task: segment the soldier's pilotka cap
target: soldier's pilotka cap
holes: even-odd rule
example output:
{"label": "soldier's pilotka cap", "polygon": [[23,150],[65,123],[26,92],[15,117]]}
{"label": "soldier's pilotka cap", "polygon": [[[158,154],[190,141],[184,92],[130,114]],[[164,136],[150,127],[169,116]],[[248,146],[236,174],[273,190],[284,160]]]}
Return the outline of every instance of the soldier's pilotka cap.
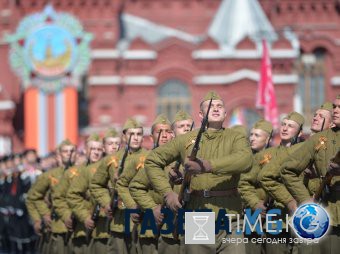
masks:
{"label": "soldier's pilotka cap", "polygon": [[174,118],[173,125],[176,122],[180,121],[185,120],[191,119],[192,121],[192,116],[186,112],[182,110],[181,110],[177,112]]}
{"label": "soldier's pilotka cap", "polygon": [[152,129],[158,124],[171,125],[170,121],[168,119],[164,114],[159,114],[161,115],[158,115],[152,124]]}
{"label": "soldier's pilotka cap", "polygon": [[123,127],[123,132],[124,134],[126,130],[132,128],[143,128],[141,124],[133,118],[128,118],[125,123]]}
{"label": "soldier's pilotka cap", "polygon": [[93,134],[92,134],[88,137],[86,141],[89,142],[93,141],[98,142],[102,142],[102,140],[100,136],[96,133],[95,133]]}
{"label": "soldier's pilotka cap", "polygon": [[303,116],[300,114],[296,112],[292,112],[288,114],[284,119],[286,119],[294,121],[300,126],[302,126],[303,125],[305,121]]}
{"label": "soldier's pilotka cap", "polygon": [[253,127],[253,129],[260,129],[268,133],[269,135],[272,132],[273,128],[272,124],[270,122],[263,119],[261,119],[255,123]]}
{"label": "soldier's pilotka cap", "polygon": [[204,97],[202,101],[201,100],[201,104],[205,101],[212,99],[215,100],[222,100],[218,93],[214,91],[209,91]]}
{"label": "soldier's pilotka cap", "polygon": [[333,104],[332,103],[327,101],[328,102],[323,103],[320,107],[320,109],[327,110],[331,112],[332,112],[333,108]]}
{"label": "soldier's pilotka cap", "polygon": [[235,125],[230,128],[232,129],[244,136],[247,137],[248,133],[246,132],[248,132],[246,127],[242,125]]}
{"label": "soldier's pilotka cap", "polygon": [[104,139],[107,138],[114,137],[118,137],[119,135],[119,133],[115,130],[117,129],[111,128],[107,130],[104,135]]}
{"label": "soldier's pilotka cap", "polygon": [[62,148],[60,147],[67,146],[76,146],[68,139],[63,140],[60,144],[59,144],[57,148],[60,149]]}

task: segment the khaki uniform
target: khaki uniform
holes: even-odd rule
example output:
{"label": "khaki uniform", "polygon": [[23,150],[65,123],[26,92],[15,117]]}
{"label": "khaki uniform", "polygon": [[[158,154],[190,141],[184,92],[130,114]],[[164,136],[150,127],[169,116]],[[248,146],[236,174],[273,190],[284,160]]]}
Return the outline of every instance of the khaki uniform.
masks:
{"label": "khaki uniform", "polygon": [[267,195],[263,188],[261,187],[259,178],[258,178],[260,171],[266,162],[263,160],[264,154],[269,154],[271,149],[269,148],[258,153],[254,155],[254,159],[252,169],[248,172],[241,175],[241,177],[238,188],[243,201],[245,202],[245,206],[255,210],[257,205],[261,200],[264,201],[267,199]]}
{"label": "khaki uniform", "polygon": [[[190,189],[200,191],[200,190],[229,191],[234,194],[227,195],[223,197],[211,197],[207,198],[191,195],[186,209],[211,209],[217,216],[219,209],[225,209],[228,214],[241,214],[242,208],[240,195],[230,191],[237,188],[240,174],[249,170],[252,164],[252,153],[246,138],[242,135],[230,129],[222,129],[220,130],[208,130],[203,133],[200,146],[197,157],[209,161],[212,167],[212,173],[199,174],[192,177],[191,182]],[[196,130],[177,137],[165,145],[151,151],[145,163],[146,172],[155,190],[163,196],[172,190],[168,180],[164,173],[163,168],[170,163],[179,159],[183,162],[191,153],[198,130]],[[218,253],[223,253],[231,247],[227,244],[219,245],[185,245],[185,251],[190,253],[209,250]],[[244,244],[238,246],[240,252],[244,252]],[[218,233],[216,243],[220,242],[222,235]]]}
{"label": "khaki uniform", "polygon": [[[135,176],[130,183],[129,187],[131,195],[135,200],[142,210],[151,209],[155,208],[158,205],[164,205],[164,201],[162,196],[158,193],[154,191],[145,171],[145,168],[141,168]],[[174,254],[179,253],[180,249],[180,241],[173,239],[172,234],[163,235],[158,244],[158,249],[157,247],[157,243],[159,235],[154,235],[151,230],[147,230],[145,234],[139,236],[141,242],[148,241],[147,238],[155,239],[155,243],[156,242],[151,250],[142,244],[140,246],[142,253],[148,253],[152,252],[157,253],[157,248],[159,253],[169,253]],[[164,171],[167,178],[169,171],[174,164],[166,167]],[[179,194],[180,185],[174,185],[174,191]],[[162,229],[166,229],[166,225],[164,225]]]}
{"label": "khaki uniform", "polygon": [[[74,166],[67,170],[64,174],[57,187],[52,195],[54,202],[55,209],[57,214],[64,222],[73,215],[71,208],[70,208],[66,199],[67,193],[74,179],[79,176],[81,171],[87,166],[84,165],[82,166]],[[75,227],[72,235],[72,239],[73,253],[87,253],[88,249],[88,245],[85,236],[85,226],[75,218],[73,218]],[[67,234],[71,234],[68,231]]]}
{"label": "khaki uniform", "polygon": [[[140,175],[140,171],[144,171],[144,165],[146,154],[142,156],[135,156],[134,159],[129,161],[129,164],[123,174],[119,178],[117,182],[117,190],[122,201],[127,208],[136,208],[137,206],[141,207],[139,203],[135,200],[130,191],[130,185],[135,178]],[[138,234],[137,253],[157,253],[157,248],[158,236],[154,236],[149,230],[146,234],[142,235],[139,233],[141,229],[141,224],[136,224],[133,230],[137,230],[137,236]]]}
{"label": "khaki uniform", "polygon": [[[116,153],[118,154],[108,156],[101,160],[101,163],[95,174],[93,175],[90,186],[90,190],[91,194],[98,203],[103,207],[110,205],[111,201],[110,194],[108,188],[110,182],[112,188],[116,188],[116,182],[118,178],[118,169],[119,165],[124,153],[124,150],[121,150]],[[125,234],[124,229],[125,222],[125,218],[124,208],[127,206],[122,202],[118,202],[118,209],[115,210],[114,216],[110,224],[110,230],[112,235],[109,241],[109,252],[116,253],[129,253],[135,251],[132,245],[131,236]],[[144,156],[147,151],[142,148],[137,151],[128,155],[125,161],[123,172],[128,169],[125,166],[125,164],[128,168],[130,161],[134,159],[134,156]],[[132,225],[134,224],[130,223],[132,231]],[[128,206],[130,204],[128,200]]]}
{"label": "khaki uniform", "polygon": [[[270,162],[266,163],[263,167],[258,176],[258,180],[259,179],[262,186],[274,201],[273,207],[268,208],[271,209],[276,208],[282,210],[281,217],[283,223],[283,227],[286,227],[285,223],[285,218],[289,211],[287,207],[287,204],[294,199],[283,183],[280,176],[280,166],[289,156],[297,151],[304,143],[299,143],[290,147],[279,146],[266,150],[262,159],[263,161],[267,158],[271,157]],[[277,253],[285,253],[293,251],[294,245],[289,243],[288,239],[292,236],[291,232],[287,233],[283,232],[277,236],[268,234],[265,236],[275,238],[286,238],[288,243],[284,244],[282,243],[276,244],[265,244],[265,248],[266,252],[270,253],[274,251]],[[300,184],[303,184],[300,176]]]}
{"label": "khaki uniform", "polygon": [[[302,185],[299,177],[309,163],[314,163],[317,174],[321,177],[325,175],[327,170],[330,159],[335,156],[336,152],[340,149],[340,132],[338,128],[332,128],[314,135],[307,141],[303,145],[298,151],[293,154],[285,161],[281,167],[281,176],[287,188],[299,204],[311,198],[306,186]],[[325,206],[330,215],[332,228],[329,235],[325,236],[324,238],[320,243],[321,253],[337,253],[340,248],[340,191],[340,176],[334,176],[330,186],[330,195],[325,201]]]}
{"label": "khaki uniform", "polygon": [[[37,249],[39,252],[40,253],[48,253],[48,250],[50,238],[50,232],[47,232],[47,230],[42,228],[41,234],[42,234],[39,238],[37,244]],[[33,224],[38,223],[42,223],[42,219],[33,201],[27,198],[25,202],[27,210],[33,223]],[[30,190],[34,188],[34,184],[30,189]]]}
{"label": "khaki uniform", "polygon": [[[257,153],[253,155],[253,164],[252,168],[249,172],[242,174],[238,187],[241,196],[244,203],[244,208],[250,208],[255,211],[257,205],[261,201],[267,202],[265,201],[268,200],[268,195],[261,186],[258,177],[260,171],[264,165],[266,161],[263,161],[263,156],[267,151],[268,149]],[[246,245],[246,254],[260,254],[263,250],[265,244],[258,243],[254,243],[250,240],[253,238],[259,238],[263,237],[255,232],[248,236],[249,241]]]}
{"label": "khaki uniform", "polygon": [[[53,197],[53,194],[61,179],[65,171],[63,167],[59,167],[50,170],[42,174],[31,188],[28,194],[27,201],[33,203],[42,218],[45,215],[50,215],[53,217],[51,225],[51,231],[52,235],[49,243],[49,247],[44,246],[43,248],[49,253],[67,253],[70,248],[64,241],[65,234],[67,230],[62,220],[57,216],[52,215],[52,211],[55,210],[55,201]],[[47,200],[50,195],[52,196],[51,203],[52,209],[48,206]]]}
{"label": "khaki uniform", "polygon": [[[67,200],[68,204],[76,218],[80,222],[84,224],[86,219],[92,216],[93,210],[95,209],[96,203],[90,195],[89,190],[90,183],[92,178],[95,173],[101,162],[102,161],[98,161],[98,162],[91,164],[84,168],[80,171],[79,176],[75,176],[69,189],[67,193]],[[99,216],[96,226],[92,233],[91,238],[89,253],[105,253],[107,249],[107,240],[109,236],[106,225],[106,216],[103,210],[101,210]]]}

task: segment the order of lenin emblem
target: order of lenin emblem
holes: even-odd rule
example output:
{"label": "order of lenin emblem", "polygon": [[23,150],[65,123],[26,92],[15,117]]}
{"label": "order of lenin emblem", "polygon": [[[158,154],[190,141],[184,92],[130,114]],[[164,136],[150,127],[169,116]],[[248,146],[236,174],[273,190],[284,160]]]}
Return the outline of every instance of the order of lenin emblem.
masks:
{"label": "order of lenin emblem", "polygon": [[48,5],[43,12],[30,15],[24,18],[19,25],[15,34],[8,36],[7,41],[11,44],[10,59],[10,63],[12,68],[20,77],[23,81],[25,88],[29,85],[37,86],[48,92],[53,92],[67,85],[73,84],[77,85],[79,81],[80,76],[87,70],[90,63],[90,56],[89,43],[92,39],[92,35],[83,31],[83,27],[77,19],[69,14],[61,12],[55,12],[51,5]]}

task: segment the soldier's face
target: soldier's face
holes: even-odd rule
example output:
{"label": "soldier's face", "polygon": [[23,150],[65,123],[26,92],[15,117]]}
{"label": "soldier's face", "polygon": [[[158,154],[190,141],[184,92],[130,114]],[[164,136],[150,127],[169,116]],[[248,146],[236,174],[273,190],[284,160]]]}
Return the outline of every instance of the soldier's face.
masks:
{"label": "soldier's face", "polygon": [[255,129],[253,128],[250,133],[250,137],[249,138],[251,149],[254,151],[259,151],[263,149],[267,144],[269,138],[269,134],[266,132],[260,129]]}
{"label": "soldier's face", "polygon": [[[225,119],[226,115],[226,113],[223,101],[221,100],[212,100],[211,108],[210,108],[208,120],[209,123],[223,123]],[[201,118],[205,118],[204,117],[206,114],[209,106],[209,102],[211,101],[204,101],[201,107],[201,110],[199,114]]]}
{"label": "soldier's face", "polygon": [[167,143],[168,142],[173,138],[173,132],[170,125],[166,124],[156,124],[153,130],[152,137],[155,144],[157,141],[158,137],[160,137],[159,140],[159,146],[160,146]]}
{"label": "soldier's face", "polygon": [[289,141],[297,135],[299,131],[300,126],[296,122],[292,120],[284,119],[281,124],[280,131],[280,137],[282,141]]}
{"label": "soldier's face", "polygon": [[107,137],[109,138],[105,138],[104,145],[104,149],[106,154],[113,154],[118,151],[121,143],[121,138],[119,137]]}
{"label": "soldier's face", "polygon": [[336,99],[335,101],[334,99],[333,106],[333,124],[334,124],[338,127],[340,127],[340,99]]}
{"label": "soldier's face", "polygon": [[75,166],[83,165],[84,164],[87,162],[87,157],[86,155],[82,153],[78,153],[76,157]]}
{"label": "soldier's face", "polygon": [[[321,131],[323,124],[323,130],[330,128],[332,119],[331,112],[327,110],[322,109],[318,109],[315,113],[313,117],[311,128],[311,129],[313,132],[317,132]],[[323,123],[324,121],[324,125]]]}
{"label": "soldier's face", "polygon": [[59,152],[61,162],[65,165],[70,161],[71,161],[72,165],[75,161],[76,154],[75,149],[75,147],[71,145],[65,145],[63,146],[62,146]]}
{"label": "soldier's face", "polygon": [[191,126],[193,122],[193,120],[191,119],[186,119],[188,120],[183,120],[175,122],[174,125],[173,131],[174,131],[175,136],[181,135],[186,133],[190,131]]}
{"label": "soldier's face", "polygon": [[103,146],[103,142],[91,141],[87,143],[87,152],[88,158],[91,164],[92,163],[96,162],[101,159],[104,151]]}
{"label": "soldier's face", "polygon": [[127,143],[131,134],[130,150],[131,149],[133,150],[137,150],[141,147],[143,139],[143,129],[141,128],[129,128],[131,129],[127,129],[124,135],[125,135],[125,139]]}

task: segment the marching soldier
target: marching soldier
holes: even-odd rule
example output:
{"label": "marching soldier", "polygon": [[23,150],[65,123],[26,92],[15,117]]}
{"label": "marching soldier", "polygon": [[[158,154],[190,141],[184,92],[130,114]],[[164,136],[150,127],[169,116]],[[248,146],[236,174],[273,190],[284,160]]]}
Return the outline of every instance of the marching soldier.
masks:
{"label": "marching soldier", "polygon": [[[116,185],[119,175],[125,170],[125,165],[128,165],[130,160],[133,160],[134,156],[141,157],[145,156],[146,150],[141,147],[143,139],[143,127],[136,120],[129,118],[123,126],[123,137],[126,141],[127,145],[125,150],[119,150],[117,154],[105,157],[94,175],[93,175],[90,186],[90,191],[96,202],[98,202],[105,210],[106,215],[112,219],[110,226],[110,233],[111,235],[108,244],[108,253],[136,253],[136,247],[132,241],[131,235],[125,234],[124,229],[125,222],[124,219],[124,212],[125,204],[121,202],[121,198],[118,198],[118,202],[115,202],[114,198],[117,194]],[[108,188],[111,184],[113,195],[110,196]]]}
{"label": "marching soldier", "polygon": [[[41,248],[41,253],[68,253],[67,246],[65,242],[65,235],[67,230],[63,222],[60,217],[56,216],[52,194],[57,186],[65,171],[70,165],[74,163],[75,156],[75,146],[70,141],[66,140],[59,145],[57,155],[61,163],[59,167],[50,170],[42,174],[31,188],[28,193],[26,204],[28,208],[33,221],[35,230],[43,235],[41,240],[43,241]],[[35,209],[38,211],[40,218],[36,215]],[[49,234],[49,230],[52,235],[50,240]],[[40,228],[42,224],[45,228]]]}
{"label": "marching soldier", "polygon": [[[155,219],[159,224],[163,218],[161,210],[164,204],[163,198],[159,194],[152,190],[151,184],[147,176],[144,168],[142,168],[132,180],[129,186],[131,195],[143,210],[148,209],[153,209]],[[183,111],[178,111],[175,116],[175,119],[172,125],[172,129],[175,135],[176,136],[187,133],[192,128],[193,121],[190,115]],[[158,253],[168,253],[175,254],[180,252],[180,240],[173,238],[172,234],[168,235],[162,235],[158,242]],[[183,168],[179,168],[175,169],[175,162],[165,168],[164,171],[165,175],[169,177],[171,184],[177,193],[179,192],[179,188],[183,178]],[[168,122],[165,120],[159,122],[157,118],[153,125],[153,139],[156,139],[158,135],[158,131],[162,126],[166,129],[162,131],[167,132],[166,125],[162,124],[162,122]],[[142,239],[141,241],[142,253],[148,253],[157,252],[155,248],[151,249],[146,247]],[[152,233],[148,232],[151,235],[156,238]],[[168,135],[168,141],[170,141],[170,137]]]}
{"label": "marching soldier", "polygon": [[[298,150],[302,144],[300,141],[304,122],[303,116],[296,112],[292,112],[285,117],[281,122],[280,133],[281,142],[279,146],[270,148],[264,151],[261,159],[260,160],[259,166],[261,170],[258,170],[257,179],[260,183],[263,189],[267,192],[268,196],[267,200],[260,202],[256,208],[262,209],[263,213],[268,210],[275,208],[280,209],[282,218],[283,218],[297,207],[295,201],[286,189],[280,182],[279,171],[277,170],[282,162],[292,153]],[[284,253],[291,252],[294,246],[289,240],[292,236],[290,232],[283,232],[277,235],[267,234],[267,237],[278,238],[285,238],[287,243],[269,244],[265,244],[265,249],[267,253]]]}
{"label": "marching soldier", "polygon": [[329,213],[331,220],[330,224],[331,226],[330,233],[323,238],[319,243],[320,253],[338,253],[340,246],[340,196],[339,192],[340,180],[340,166],[338,162],[331,161],[339,151],[340,147],[340,137],[339,133],[340,127],[340,95],[338,95],[333,103],[333,121],[334,127],[315,134],[305,142],[299,150],[289,156],[285,162],[280,166],[282,179],[286,187],[292,195],[294,200],[299,204],[316,201],[311,196],[308,190],[301,182],[300,175],[311,162],[314,164],[317,175],[321,178],[325,176],[327,172],[332,176],[333,176],[329,187],[330,192],[323,201],[325,206]]}
{"label": "marching soldier", "polygon": [[[333,104],[329,102],[325,102],[315,113],[312,121],[311,128],[311,136],[318,132],[326,130],[332,127],[333,124],[332,119]],[[305,185],[308,189],[311,195],[312,195],[317,191],[319,184],[320,179],[316,173],[315,169],[313,165],[309,165],[309,167],[304,170],[303,175],[304,178],[303,181]]]}
{"label": "marching soldier", "polygon": [[[144,164],[142,165],[140,164],[141,167],[137,167],[133,168],[121,175],[117,183],[119,193],[125,193],[125,198],[122,197],[124,202],[129,198],[136,208],[135,200],[139,206],[143,209],[153,209],[156,218],[158,219],[163,215],[161,215],[162,201],[162,197],[156,197],[160,195],[157,195],[152,189],[145,174],[144,169]],[[171,124],[169,120],[163,115],[159,115],[155,120],[152,125],[151,130],[151,134],[154,141],[154,148],[161,146],[165,144],[173,138],[173,132],[171,128]],[[147,231],[145,234],[139,234],[138,249],[138,253],[158,253],[158,235],[154,235],[152,232]],[[133,192],[129,193],[129,184],[133,184],[133,181],[142,181],[143,185],[141,192],[137,195],[132,196]],[[153,200],[159,200],[160,202],[156,202]],[[133,186],[130,186],[131,189]]]}
{"label": "marching soldier", "polygon": [[102,156],[103,152],[103,144],[101,139],[97,134],[93,134],[86,140],[86,146],[87,164],[79,166],[74,166],[65,172],[60,181],[55,190],[52,194],[53,204],[57,215],[61,218],[67,228],[67,232],[64,239],[66,243],[70,243],[71,236],[73,236],[72,241],[72,253],[78,254],[79,253],[88,253],[88,244],[86,239],[85,228],[84,224],[78,221],[71,209],[68,202],[66,198],[67,192],[72,184],[76,182],[80,174],[89,164],[94,163],[100,160]]}
{"label": "marching soldier", "polygon": [[[181,204],[178,199],[178,194],[172,190],[171,186],[163,170],[165,166],[179,159],[184,163],[186,174],[193,174],[190,185],[191,192],[187,207],[189,209],[211,209],[217,215],[220,209],[224,209],[228,214],[240,214],[242,210],[241,199],[237,191],[237,187],[240,174],[246,172],[251,167],[252,161],[251,150],[245,137],[238,133],[230,129],[223,128],[223,124],[226,114],[224,103],[220,96],[214,92],[209,92],[201,102],[199,116],[203,119],[206,115],[211,100],[211,108],[208,117],[208,129],[203,133],[196,160],[188,160],[187,156],[191,153],[198,131],[193,131],[178,137],[166,144],[151,151],[146,160],[145,165],[146,172],[154,189],[162,195],[166,204],[171,210],[176,211],[181,208]],[[236,223],[232,222],[229,236],[225,230],[218,232],[215,245],[184,245],[185,253],[244,253],[245,249],[244,244],[235,245],[230,243],[222,244],[222,239],[226,237],[239,238],[243,236],[235,233]]]}
{"label": "marching soldier", "polygon": [[[103,209],[98,208],[92,196],[90,195],[89,188],[91,180],[101,162],[100,160],[103,152],[96,162],[90,164],[79,171],[79,175],[73,177],[72,184],[71,184],[66,197],[69,207],[71,208],[76,220],[85,225],[86,231],[86,239],[89,243],[89,253],[106,253],[107,247],[107,241],[109,236],[107,232],[106,223],[106,217]],[[99,143],[101,142],[97,139],[92,139]],[[106,132],[106,139],[110,138]],[[106,151],[112,152],[109,148]],[[91,162],[93,162],[92,158]]]}
{"label": "marching soldier", "polygon": [[[238,188],[240,192],[241,196],[245,203],[245,207],[249,207],[253,210],[259,209],[257,208],[263,209],[265,204],[264,203],[266,199],[266,195],[265,191],[261,188],[259,182],[257,178],[260,168],[260,161],[263,157],[266,148],[268,147],[273,129],[272,123],[264,120],[260,120],[256,122],[251,130],[249,139],[250,141],[250,145],[254,155],[253,167],[250,171],[246,173],[241,175],[241,177]],[[248,254],[252,253],[254,254],[262,252],[263,246],[261,243],[254,243],[250,240],[246,247],[246,253]],[[261,238],[261,236],[253,232],[249,237],[254,238]]]}

